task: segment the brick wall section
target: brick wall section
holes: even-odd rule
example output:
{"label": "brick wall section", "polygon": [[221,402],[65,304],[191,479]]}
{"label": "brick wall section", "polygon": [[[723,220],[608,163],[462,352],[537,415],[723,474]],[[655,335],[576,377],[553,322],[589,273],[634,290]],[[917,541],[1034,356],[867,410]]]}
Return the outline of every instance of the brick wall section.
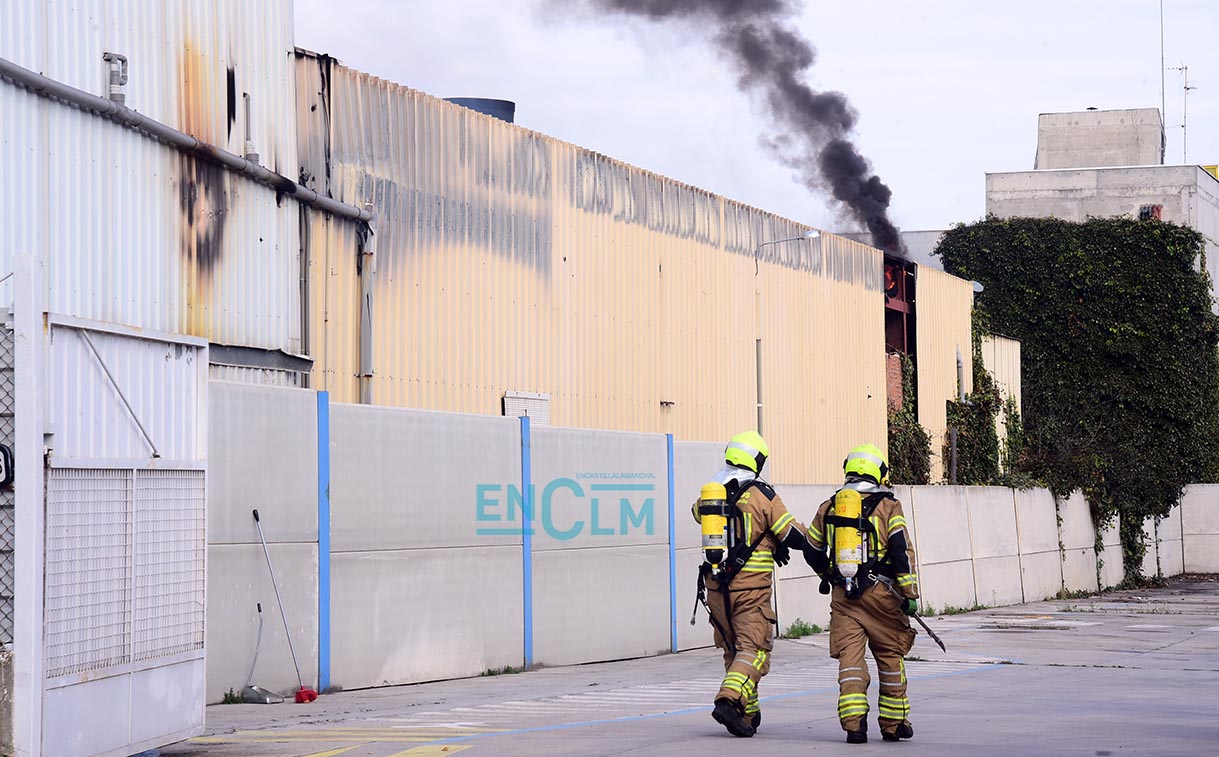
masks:
{"label": "brick wall section", "polygon": [[901,355],[896,353],[886,355],[886,378],[888,406],[891,410],[902,409],[902,366]]}

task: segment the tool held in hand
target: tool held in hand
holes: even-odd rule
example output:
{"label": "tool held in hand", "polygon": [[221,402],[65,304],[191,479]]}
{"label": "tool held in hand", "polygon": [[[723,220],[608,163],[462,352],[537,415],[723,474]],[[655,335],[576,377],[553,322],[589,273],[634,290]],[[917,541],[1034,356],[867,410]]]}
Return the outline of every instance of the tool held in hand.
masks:
{"label": "tool held in hand", "polygon": [[[942,650],[946,653],[946,647],[942,641],[927,625],[917,613],[912,613],[911,615]],[[884,576],[876,575],[876,580],[883,584],[891,594],[901,602],[905,602],[905,598],[900,595],[894,587],[891,581]]]}
{"label": "tool held in hand", "polygon": [[307,703],[316,700],[318,695],[315,690],[304,686],[294,649],[283,603],[279,592],[266,541],[261,526],[258,509],[254,509],[253,514],[270,574],[273,586],[283,621],[288,642],[298,680],[299,688],[295,694],[295,703]]}

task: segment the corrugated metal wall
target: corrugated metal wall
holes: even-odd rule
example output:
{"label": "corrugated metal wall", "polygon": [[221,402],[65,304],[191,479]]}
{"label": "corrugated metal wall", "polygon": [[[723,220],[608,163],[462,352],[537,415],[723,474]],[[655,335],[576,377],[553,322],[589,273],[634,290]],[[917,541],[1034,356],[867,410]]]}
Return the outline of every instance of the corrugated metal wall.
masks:
{"label": "corrugated metal wall", "polygon": [[[555,425],[675,433],[679,438],[717,440],[756,425],[755,338],[762,337],[764,429],[775,453],[771,477],[791,481],[837,481],[843,452],[866,439],[884,445],[885,425],[882,260],[877,250],[834,236],[765,247],[754,270],[758,243],[801,235],[804,226],[304,53],[298,53],[298,142],[309,185],[350,204],[374,203],[378,213],[373,399],[378,404],[498,415],[504,391],[549,392]],[[354,232],[311,214],[305,238],[310,273],[308,350],[315,360],[315,387],[331,390],[334,401],[357,401],[359,292]]]}
{"label": "corrugated metal wall", "polygon": [[972,283],[927,266],[918,265],[916,272],[917,321],[916,326],[916,374],[919,422],[931,433],[932,455],[931,481],[941,480],[946,474],[946,463],[940,456],[947,430],[946,403],[958,397],[957,364],[958,349],[963,362],[963,383],[966,394],[972,391],[972,348],[971,325],[973,294]]}
{"label": "corrugated metal wall", "polygon": [[54,429],[53,454],[55,459],[129,461],[150,459],[153,453],[132,416],[137,418],[156,447],[162,462],[193,462],[205,459],[206,431],[195,423],[206,396],[206,348],[200,343],[184,344],[142,339],[132,336],[57,325],[51,328],[49,365],[48,420]]}
{"label": "corrugated metal wall", "polygon": [[[206,337],[215,342],[301,352],[299,208],[272,191],[107,121],[0,82],[0,118],[5,138],[0,145],[4,202],[0,204],[0,269],[10,270],[13,251],[46,252],[49,309],[74,316]],[[294,177],[298,169],[295,131],[285,127],[295,113],[290,0],[256,3],[204,0],[164,3],[147,0],[21,0],[6,6],[0,29],[0,55],[69,85],[105,97],[109,66],[101,57],[108,50],[129,57],[128,107],[232,152],[242,154],[247,129],[242,93],[252,96],[250,134],[263,164]]]}
{"label": "corrugated metal wall", "polygon": [[[1006,402],[1008,398],[1014,398],[1017,410],[1022,413],[1021,374],[1021,343],[1017,340],[997,335],[985,335],[982,340],[981,347],[983,364],[993,377],[1003,401]],[[1006,440],[1006,413],[1001,411],[996,422],[998,436],[1001,444]]]}

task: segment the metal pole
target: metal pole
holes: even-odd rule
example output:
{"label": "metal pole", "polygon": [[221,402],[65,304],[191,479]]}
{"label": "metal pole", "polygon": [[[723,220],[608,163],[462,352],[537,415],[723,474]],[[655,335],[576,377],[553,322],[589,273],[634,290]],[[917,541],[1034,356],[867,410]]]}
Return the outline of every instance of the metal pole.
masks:
{"label": "metal pole", "polygon": [[161,458],[158,450],[111,373],[85,330],[81,329],[77,332],[88,347],[93,357],[103,372],[107,379],[146,441],[153,453],[152,458]]}
{"label": "metal pole", "polygon": [[757,402],[757,430],[758,434],[763,434],[763,410],[762,387],[762,339],[758,337],[755,341],[756,361],[756,380],[757,384],[756,388]]}
{"label": "metal pole", "polygon": [[[373,311],[373,278],[376,272],[375,241],[375,220],[370,219],[362,239],[359,260],[359,271],[361,290],[359,377],[360,403],[365,404],[372,404],[372,393],[371,380],[374,373],[373,362],[373,330],[374,326]],[[370,215],[374,213],[373,206],[367,206]]]}
{"label": "metal pole", "polygon": [[367,211],[322,195],[260,165],[159,122],[112,100],[96,96],[39,74],[0,56],[0,78],[7,79],[39,96],[72,104],[90,112],[109,118],[119,124],[144,133],[183,151],[230,169],[301,202],[337,216],[367,223],[372,217]]}
{"label": "metal pole", "polygon": [[1160,0],[1160,41],[1161,63],[1161,165],[1166,158],[1166,103],[1164,39],[1164,27],[1163,0]]}

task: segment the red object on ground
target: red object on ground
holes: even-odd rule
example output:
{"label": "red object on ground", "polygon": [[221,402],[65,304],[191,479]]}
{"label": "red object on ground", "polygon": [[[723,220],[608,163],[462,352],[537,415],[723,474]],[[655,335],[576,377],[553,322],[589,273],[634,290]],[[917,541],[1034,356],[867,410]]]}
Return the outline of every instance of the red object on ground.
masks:
{"label": "red object on ground", "polygon": [[305,687],[303,687],[295,693],[295,703],[307,703],[312,702],[318,698],[318,694],[315,690]]}

